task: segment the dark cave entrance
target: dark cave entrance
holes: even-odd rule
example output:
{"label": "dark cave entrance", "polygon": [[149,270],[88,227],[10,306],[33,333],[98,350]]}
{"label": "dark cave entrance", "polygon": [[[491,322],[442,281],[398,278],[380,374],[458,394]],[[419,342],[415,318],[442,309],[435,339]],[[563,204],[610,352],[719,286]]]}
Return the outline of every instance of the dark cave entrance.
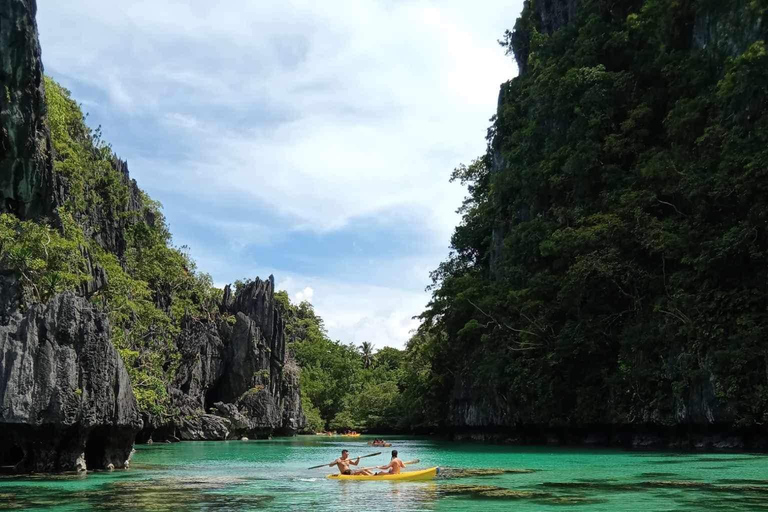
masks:
{"label": "dark cave entrance", "polygon": [[4,443],[0,448],[0,472],[12,472],[15,468],[24,458],[24,452],[21,446],[14,441]]}
{"label": "dark cave entrance", "polygon": [[108,427],[101,427],[93,430],[87,438],[85,449],[85,455],[86,465],[88,470],[105,468],[105,454],[110,432]]}
{"label": "dark cave entrance", "polygon": [[206,413],[212,408],[214,403],[222,401],[221,396],[221,380],[215,384],[217,385],[212,386],[205,391],[203,408]]}

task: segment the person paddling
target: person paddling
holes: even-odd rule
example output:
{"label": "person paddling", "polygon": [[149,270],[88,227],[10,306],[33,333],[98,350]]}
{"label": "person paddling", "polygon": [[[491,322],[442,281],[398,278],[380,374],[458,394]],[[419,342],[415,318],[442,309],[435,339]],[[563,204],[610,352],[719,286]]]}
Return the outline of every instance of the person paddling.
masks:
{"label": "person paddling", "polygon": [[378,469],[385,470],[384,472],[376,473],[376,476],[385,475],[390,475],[399,474],[404,467],[405,469],[405,464],[398,457],[398,450],[392,450],[392,456],[391,460],[389,464],[383,466],[379,466]]}
{"label": "person paddling", "polygon": [[353,471],[350,469],[350,465],[358,466],[360,458],[350,459],[348,450],[343,449],[340,458],[329,464],[330,467],[337,466],[341,475],[372,475],[371,471],[367,470]]}

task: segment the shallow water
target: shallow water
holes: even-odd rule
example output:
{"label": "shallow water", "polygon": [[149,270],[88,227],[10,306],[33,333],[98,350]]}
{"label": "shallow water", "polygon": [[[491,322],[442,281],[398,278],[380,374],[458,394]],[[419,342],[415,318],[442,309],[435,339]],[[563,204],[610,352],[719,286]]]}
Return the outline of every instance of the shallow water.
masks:
{"label": "shallow water", "polygon": [[406,511],[563,511],[697,511],[768,510],[768,458],[755,454],[686,454],[535,447],[519,447],[443,442],[425,438],[393,438],[393,444],[404,460],[421,458],[419,468],[440,465],[442,476],[433,482],[386,482],[334,481],[323,478],[332,469],[305,470],[309,466],[333,460],[344,446],[354,455],[382,451],[380,456],[363,460],[377,465],[387,462],[389,449],[367,447],[368,438],[323,438],[314,435],[266,441],[193,442],[138,446],[131,470],[73,475],[0,478],[0,510],[71,511],[75,510],[156,511],[176,510],[361,511],[397,510]]}

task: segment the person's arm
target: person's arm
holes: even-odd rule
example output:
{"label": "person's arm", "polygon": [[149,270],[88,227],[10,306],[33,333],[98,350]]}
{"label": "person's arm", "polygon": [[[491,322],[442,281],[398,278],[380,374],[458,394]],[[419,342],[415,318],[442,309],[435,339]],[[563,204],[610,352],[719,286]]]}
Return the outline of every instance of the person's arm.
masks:
{"label": "person's arm", "polygon": [[359,463],[360,456],[354,460],[350,460],[350,464],[357,466]]}
{"label": "person's arm", "polygon": [[338,459],[334,461],[327,466],[332,467],[333,467],[333,466],[338,464]]}

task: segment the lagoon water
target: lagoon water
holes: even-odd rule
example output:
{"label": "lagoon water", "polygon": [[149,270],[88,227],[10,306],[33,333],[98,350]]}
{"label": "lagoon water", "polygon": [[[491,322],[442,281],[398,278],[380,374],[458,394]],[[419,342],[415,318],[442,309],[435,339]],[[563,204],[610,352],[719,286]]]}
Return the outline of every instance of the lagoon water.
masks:
{"label": "lagoon water", "polygon": [[387,462],[389,449],[367,447],[368,438],[302,436],[293,438],[258,441],[194,442],[138,446],[130,470],[72,475],[21,477],[0,477],[0,510],[73,511],[77,510],[110,511],[199,511],[250,510],[279,511],[513,511],[717,511],[768,510],[768,457],[760,454],[689,454],[547,447],[522,447],[443,442],[427,438],[392,438],[403,460],[422,459],[418,467],[441,466],[441,476],[433,482],[386,482],[334,481],[323,478],[331,469],[306,470],[310,466],[333,460],[344,446],[356,455],[382,451],[381,456],[361,460],[379,465]]}

